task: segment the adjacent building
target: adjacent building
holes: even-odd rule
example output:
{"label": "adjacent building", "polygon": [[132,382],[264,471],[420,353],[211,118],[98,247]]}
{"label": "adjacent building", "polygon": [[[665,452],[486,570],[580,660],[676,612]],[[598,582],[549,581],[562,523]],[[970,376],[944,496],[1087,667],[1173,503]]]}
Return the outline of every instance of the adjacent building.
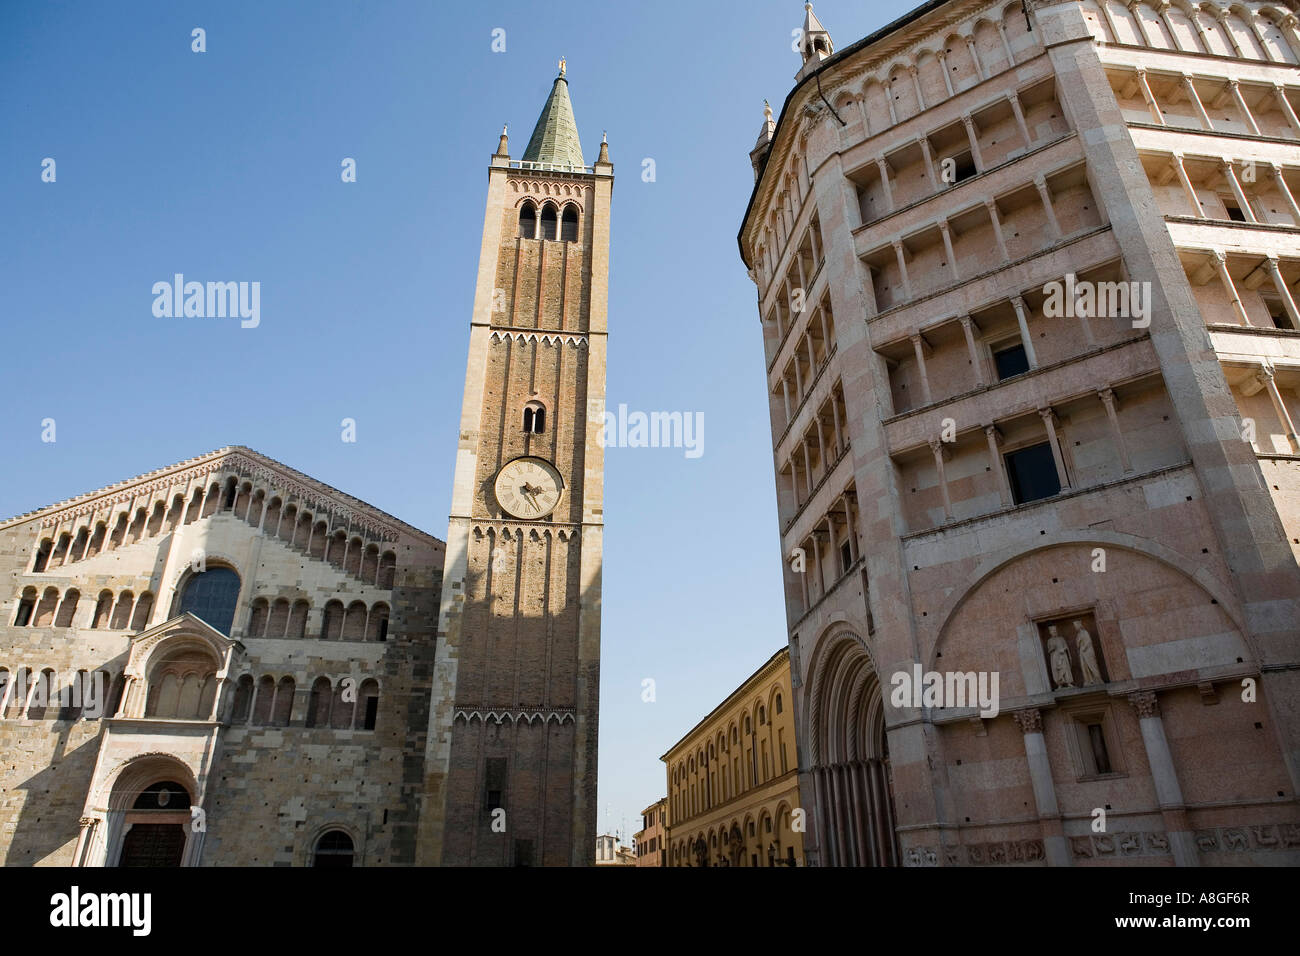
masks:
{"label": "adjacent building", "polygon": [[643,828],[634,835],[634,841],[636,853],[636,865],[642,867],[661,867],[667,865],[666,827],[667,807],[667,798],[662,798],[642,811]]}
{"label": "adjacent building", "polygon": [[800,797],[789,650],[783,647],[661,757],[666,766],[668,787],[665,865],[674,867],[731,866],[757,867],[804,865],[803,831],[805,815]]}
{"label": "adjacent building", "polygon": [[[756,183],[738,241],[756,287],[767,366],[802,791],[810,817],[805,846],[810,865],[1209,865],[1299,863],[1300,566],[1300,395],[1300,205],[1300,32],[1289,4],[935,0],[841,50],[808,5],[801,38],[803,64],[778,115],[768,111],[751,158]],[[928,672],[948,681],[948,696],[931,702],[907,692]],[[959,691],[998,676],[996,707],[977,706]],[[1093,831],[1096,809],[1106,811],[1106,832]]]}
{"label": "adjacent building", "polygon": [[620,838],[617,834],[601,834],[596,837],[595,866],[599,867],[608,866],[637,866],[637,857],[634,848],[621,843]]}

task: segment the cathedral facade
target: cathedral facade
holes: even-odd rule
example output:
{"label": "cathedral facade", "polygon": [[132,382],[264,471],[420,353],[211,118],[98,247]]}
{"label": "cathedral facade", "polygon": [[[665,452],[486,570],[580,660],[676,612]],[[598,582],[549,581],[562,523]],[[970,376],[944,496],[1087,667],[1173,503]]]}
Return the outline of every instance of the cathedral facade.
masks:
{"label": "cathedral facade", "polygon": [[588,865],[594,848],[603,462],[604,340],[612,168],[604,142],[593,166],[584,165],[563,65],[523,158],[511,160],[504,132],[488,170],[488,197],[447,544],[391,515],[245,447],[226,448],[0,523],[0,568],[9,584],[0,619],[0,858],[4,865],[147,866]]}
{"label": "cathedral facade", "polygon": [[777,116],[769,109],[751,158],[756,183],[738,240],[757,293],[767,366],[801,784],[810,819],[803,847],[810,865],[1211,865],[1300,863],[1300,565],[1300,316],[1294,294],[1300,271],[1300,31],[1293,11],[1273,3],[1118,3],[1105,0],[934,0],[840,51],[809,5],[801,34],[803,67]]}

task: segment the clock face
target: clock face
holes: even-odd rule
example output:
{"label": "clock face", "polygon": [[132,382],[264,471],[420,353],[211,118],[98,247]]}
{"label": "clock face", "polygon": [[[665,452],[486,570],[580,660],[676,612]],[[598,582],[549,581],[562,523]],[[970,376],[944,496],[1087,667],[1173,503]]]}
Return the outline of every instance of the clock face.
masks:
{"label": "clock face", "polygon": [[544,459],[532,457],[523,457],[512,460],[502,467],[496,478],[494,489],[497,501],[506,512],[518,518],[531,519],[541,518],[551,513],[558,504],[564,485],[560,474],[552,464]]}

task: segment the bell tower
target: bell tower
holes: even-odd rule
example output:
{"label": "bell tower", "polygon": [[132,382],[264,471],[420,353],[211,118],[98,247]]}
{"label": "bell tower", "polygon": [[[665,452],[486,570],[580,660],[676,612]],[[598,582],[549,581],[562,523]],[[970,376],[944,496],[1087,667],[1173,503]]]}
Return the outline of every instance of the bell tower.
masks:
{"label": "bell tower", "polygon": [[428,865],[588,865],[594,860],[595,834],[603,505],[602,430],[605,396],[609,223],[613,170],[604,140],[594,165],[585,165],[568,89],[564,59],[522,157],[511,159],[506,129],[490,162],[485,216],[471,325],[439,622],[421,822],[419,862]]}

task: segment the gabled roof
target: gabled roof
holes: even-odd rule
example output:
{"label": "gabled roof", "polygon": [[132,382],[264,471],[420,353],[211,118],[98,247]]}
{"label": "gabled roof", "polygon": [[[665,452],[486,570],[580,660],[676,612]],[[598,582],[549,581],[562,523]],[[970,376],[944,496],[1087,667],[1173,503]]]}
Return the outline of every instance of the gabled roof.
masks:
{"label": "gabled roof", "polygon": [[562,67],[554,82],[550,93],[522,157],[523,161],[568,165],[583,167],[584,163],[581,145],[568,92],[567,81]]}
{"label": "gabled roof", "polygon": [[245,446],[228,446],[80,495],[1,521],[0,528],[67,511],[77,514],[89,513],[103,506],[104,500],[123,501],[163,484],[171,484],[183,479],[189,472],[210,473],[229,465],[265,478],[285,491],[319,503],[336,512],[351,512],[359,524],[394,535],[401,532],[443,544],[439,539],[361,500]]}

